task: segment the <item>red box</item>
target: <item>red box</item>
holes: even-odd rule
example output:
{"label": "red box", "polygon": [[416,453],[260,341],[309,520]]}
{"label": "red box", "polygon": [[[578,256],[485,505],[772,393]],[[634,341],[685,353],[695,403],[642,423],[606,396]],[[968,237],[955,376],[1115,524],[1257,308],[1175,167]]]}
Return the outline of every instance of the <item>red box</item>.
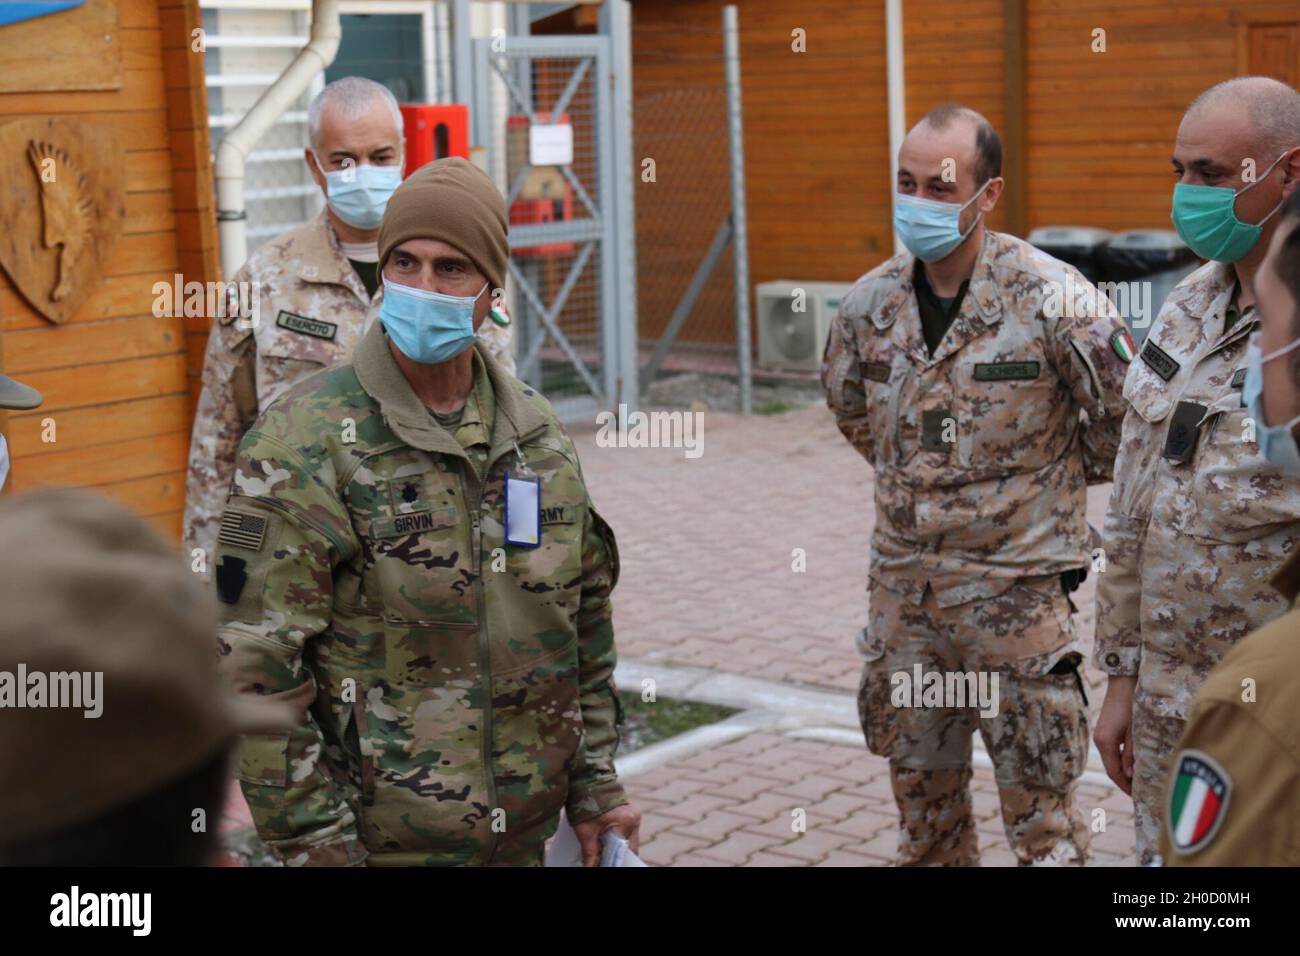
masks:
{"label": "red box", "polygon": [[415,170],[436,159],[455,155],[469,160],[469,119],[468,106],[461,104],[404,104],[399,107],[403,117],[406,142],[406,156],[404,176],[408,176]]}
{"label": "red box", "polygon": [[[550,198],[521,198],[512,203],[509,212],[510,225],[537,224],[571,220],[573,216],[573,197],[571,187],[564,181],[561,195]],[[512,183],[516,174],[528,161],[528,130],[531,124],[529,117],[522,115],[510,115],[507,120],[507,159],[508,175]],[[571,255],[576,247],[572,242],[558,242],[513,249],[511,254],[523,258],[541,258]],[[537,121],[544,123],[551,122],[551,113],[537,113]],[[558,117],[558,122],[568,124],[571,120],[566,112]]]}

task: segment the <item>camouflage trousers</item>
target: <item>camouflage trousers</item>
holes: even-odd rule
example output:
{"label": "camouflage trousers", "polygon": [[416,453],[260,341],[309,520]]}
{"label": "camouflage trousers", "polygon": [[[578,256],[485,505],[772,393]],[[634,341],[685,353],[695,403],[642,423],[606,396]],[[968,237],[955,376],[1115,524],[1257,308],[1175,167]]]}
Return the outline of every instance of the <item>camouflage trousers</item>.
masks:
{"label": "camouflage trousers", "polygon": [[1132,719],[1134,770],[1132,790],[1137,859],[1138,866],[1150,865],[1159,851],[1159,836],[1164,820],[1172,762],[1186,727],[1186,721],[1180,718],[1161,716],[1139,699],[1134,700]]}
{"label": "camouflage trousers", "polygon": [[1074,671],[1052,672],[1061,660],[1077,653],[1070,603],[1056,575],[1023,579],[1002,595],[941,609],[929,588],[920,606],[881,586],[873,589],[869,622],[858,642],[865,663],[858,695],[859,714],[869,751],[889,759],[894,796],[900,813],[898,865],[978,865],[979,853],[970,793],[973,732],[979,732],[993,764],[1005,832],[1019,863],[1085,863],[1089,852],[1088,830],[1075,801],[1076,781],[1085,769],[1088,750],[1087,716]]}

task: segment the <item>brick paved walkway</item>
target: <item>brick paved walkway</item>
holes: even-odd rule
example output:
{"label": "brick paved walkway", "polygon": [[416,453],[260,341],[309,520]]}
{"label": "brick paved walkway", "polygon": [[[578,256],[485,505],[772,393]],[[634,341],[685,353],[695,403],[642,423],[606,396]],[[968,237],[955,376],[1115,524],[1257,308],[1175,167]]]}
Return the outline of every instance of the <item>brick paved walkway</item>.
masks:
{"label": "brick paved walkway", "polygon": [[[703,456],[688,460],[681,449],[625,449],[597,447],[594,427],[571,427],[594,502],[617,532],[623,569],[615,600],[619,654],[644,660],[690,665],[779,681],[855,690],[860,667],[851,638],[866,620],[866,584],[869,541],[874,519],[871,469],[841,436],[823,405],[781,415],[744,417],[717,412],[705,412]],[[1091,638],[1094,581],[1090,578],[1077,594],[1081,632]],[[1100,529],[1109,485],[1089,489],[1089,520]],[[792,572],[793,550],[806,552],[806,573]]]}
{"label": "brick paved walkway", "polygon": [[[656,665],[684,666],[852,695],[861,668],[851,640],[866,618],[868,544],[874,517],[870,468],[843,441],[824,406],[816,406],[772,417],[705,412],[703,456],[688,460],[681,449],[622,449],[597,447],[594,426],[571,427],[596,506],[617,532],[623,570],[615,597],[615,620],[620,656],[652,674]],[[889,787],[887,763],[860,745],[800,738],[795,730],[764,730],[666,762],[628,778],[629,790],[644,814],[643,856],[656,865],[887,865],[895,851],[897,818]],[[1094,773],[1080,786],[1081,807],[1091,823],[1098,808],[1105,811],[1105,831],[1091,834],[1096,864],[1133,864],[1132,802]],[[973,795],[984,865],[1014,865],[1002,828],[991,768],[976,764]],[[1091,578],[1076,595],[1081,633],[1091,640],[1094,582]],[[1110,486],[1089,489],[1089,520],[1099,528]],[[228,828],[246,825],[247,813],[236,787]],[[1088,674],[1094,716],[1104,687],[1098,674]],[[806,555],[806,573],[791,570],[796,548]],[[805,811],[806,831],[792,828],[795,810]]]}
{"label": "brick paved walkway", "polygon": [[[890,788],[887,761],[854,747],[759,732],[631,778],[628,789],[643,814],[643,858],[654,865],[845,866],[884,866],[890,863],[896,850],[898,819]],[[1105,810],[1106,831],[1092,834],[1094,864],[1119,865],[1132,863],[1133,834],[1131,801],[1112,787],[1081,783],[1080,804],[1090,822],[1097,806]],[[1004,833],[991,769],[975,769],[972,797],[984,865],[1016,865]],[[803,810],[804,833],[794,831],[797,810]]]}
{"label": "brick paved walkway", "polygon": [[[622,449],[597,447],[594,428],[572,427],[593,500],[618,533],[622,570],[614,607],[620,654],[653,673],[655,663],[689,666],[791,684],[855,692],[860,666],[851,637],[866,620],[868,543],[874,520],[871,468],[844,441],[823,405],[781,415],[747,417],[706,411],[702,457],[688,460],[681,449]],[[757,733],[631,778],[629,788],[644,812],[645,858],[660,865],[886,865],[896,848],[897,817],[889,787],[887,761],[856,747]],[[1105,810],[1106,831],[1092,834],[1095,863],[1114,866],[1133,863],[1132,802],[1109,783],[1081,783],[1081,807],[1091,822],[1097,807]],[[991,768],[976,766],[972,788],[985,864],[1011,866],[1015,861],[1003,833]],[[1080,633],[1092,639],[1095,581],[1090,578],[1075,596]],[[1097,486],[1089,491],[1089,521],[1099,529],[1110,486]],[[1096,714],[1104,688],[1100,674],[1090,673],[1092,714]],[[794,833],[790,813],[798,806],[807,811],[807,832]],[[806,573],[791,570],[796,547],[806,554]]]}

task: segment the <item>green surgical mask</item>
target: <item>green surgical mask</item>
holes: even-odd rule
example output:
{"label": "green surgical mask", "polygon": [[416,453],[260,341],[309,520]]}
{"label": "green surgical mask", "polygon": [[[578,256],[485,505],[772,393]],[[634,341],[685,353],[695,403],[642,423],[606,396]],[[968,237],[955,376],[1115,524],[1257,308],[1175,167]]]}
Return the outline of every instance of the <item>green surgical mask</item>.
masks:
{"label": "green surgical mask", "polygon": [[1257,224],[1242,223],[1235,214],[1235,198],[1257,185],[1268,176],[1289,150],[1283,152],[1258,180],[1238,191],[1225,187],[1179,184],[1175,186],[1171,218],[1180,237],[1198,257],[1224,263],[1233,263],[1244,257],[1254,248],[1262,233],[1262,225],[1280,209],[1282,201]]}

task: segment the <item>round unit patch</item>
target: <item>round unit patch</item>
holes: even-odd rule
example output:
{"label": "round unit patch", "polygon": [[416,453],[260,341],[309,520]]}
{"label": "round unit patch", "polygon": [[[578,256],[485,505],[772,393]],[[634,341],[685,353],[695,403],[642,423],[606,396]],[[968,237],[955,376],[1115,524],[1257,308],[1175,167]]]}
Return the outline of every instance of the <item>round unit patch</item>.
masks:
{"label": "round unit patch", "polygon": [[1211,757],[1197,750],[1184,750],[1177,756],[1175,776],[1167,816],[1167,824],[1173,849],[1181,854],[1192,854],[1206,846],[1217,832],[1225,816],[1232,790],[1232,782],[1225,770]]}

